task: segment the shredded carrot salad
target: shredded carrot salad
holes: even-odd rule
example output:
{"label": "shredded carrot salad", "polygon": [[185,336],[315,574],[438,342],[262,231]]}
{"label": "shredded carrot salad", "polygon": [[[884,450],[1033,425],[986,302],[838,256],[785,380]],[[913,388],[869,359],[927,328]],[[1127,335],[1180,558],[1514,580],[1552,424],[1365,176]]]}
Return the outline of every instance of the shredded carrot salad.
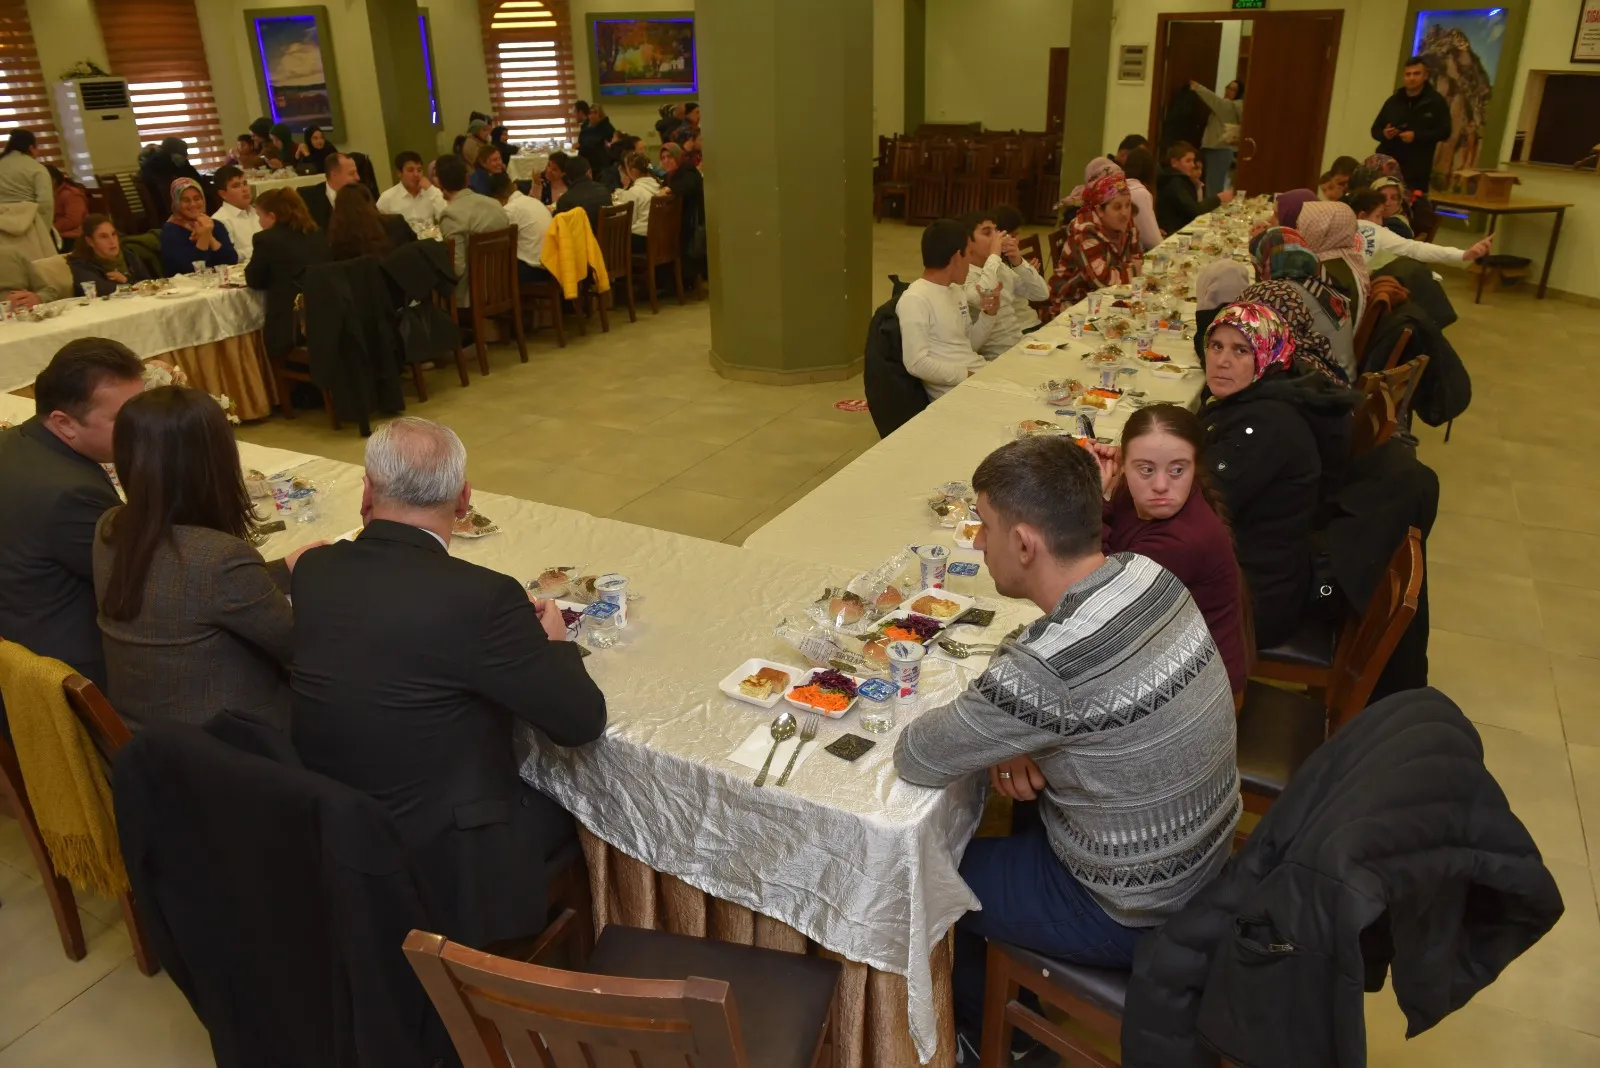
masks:
{"label": "shredded carrot salad", "polygon": [[790,695],[796,701],[827,711],[842,711],[849,706],[851,698],[847,695],[826,689],[814,684],[795,688]]}

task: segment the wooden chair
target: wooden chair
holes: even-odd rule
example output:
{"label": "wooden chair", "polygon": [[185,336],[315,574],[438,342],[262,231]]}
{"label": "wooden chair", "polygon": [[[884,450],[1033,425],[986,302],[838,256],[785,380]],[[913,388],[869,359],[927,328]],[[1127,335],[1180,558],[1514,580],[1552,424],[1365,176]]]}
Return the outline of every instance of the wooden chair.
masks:
{"label": "wooden chair", "polygon": [[1129,971],[1088,967],[1053,959],[1013,945],[992,941],[988,943],[979,1068],[1010,1068],[1012,1031],[1019,1030],[1057,1053],[1070,1068],[1119,1068],[1120,1050],[1115,1059],[1078,1035],[1070,1032],[1023,1003],[1019,995],[1024,989],[1037,996],[1042,1006],[1048,1007],[1099,1038],[1100,1045],[1118,1051]]}
{"label": "wooden chair", "polygon": [[0,812],[17,820],[40,875],[44,890],[50,903],[65,955],[72,961],[82,960],[86,954],[86,943],[71,883],[57,873],[41,835],[26,791],[16,753],[4,737],[0,737]]}
{"label": "wooden chair", "polygon": [[[601,934],[583,973],[505,959],[451,943],[439,935],[413,930],[402,948],[450,1034],[464,1068],[606,1068],[671,1065],[716,1068],[781,1065],[817,1068],[836,1064],[839,964],[822,958],[610,924]],[[539,961],[560,938],[572,915],[564,912],[535,946],[528,959]]]}
{"label": "wooden chair", "polygon": [[[123,234],[139,233],[146,229],[147,218],[142,210],[135,211],[128,195],[131,182],[125,183],[126,176],[108,172],[95,175],[106,210],[119,232]],[[139,194],[135,191],[135,199]]]}
{"label": "wooden chair", "polygon": [[489,375],[489,367],[485,339],[487,322],[492,318],[509,317],[513,324],[521,362],[528,362],[517,268],[517,227],[513,225],[500,230],[468,235],[467,266],[469,279],[470,311],[476,351],[481,374]]}
{"label": "wooden chair", "polygon": [[611,284],[612,304],[614,308],[618,292],[625,292],[630,322],[636,322],[636,309],[633,279],[632,226],[634,207],[631,203],[605,206],[599,209],[599,231],[597,239]]}
{"label": "wooden chair", "polygon": [[681,305],[686,304],[682,270],[682,218],[683,204],[680,198],[673,196],[660,196],[652,202],[647,225],[646,250],[643,254],[635,253],[635,269],[642,270],[652,313],[659,313],[659,302],[657,290],[657,268],[671,264],[677,301]]}
{"label": "wooden chair", "polygon": [[[131,733],[93,681],[75,673],[63,681],[63,688],[67,701],[108,768],[115,755],[131,738]],[[159,960],[150,945],[133,896],[130,891],[119,896],[118,902],[132,945],[137,967],[145,976],[154,976],[160,969]]]}
{"label": "wooden chair", "polygon": [[1371,372],[1361,377],[1360,384],[1364,393],[1380,391],[1388,396],[1394,409],[1397,427],[1409,426],[1411,401],[1429,362],[1429,356],[1419,355],[1414,359],[1398,365],[1389,365],[1381,372]]}
{"label": "wooden chair", "polygon": [[1389,440],[1396,428],[1397,422],[1394,404],[1386,393],[1380,391],[1365,394],[1354,416],[1351,445],[1351,456],[1359,456]]}
{"label": "wooden chair", "polygon": [[1237,726],[1237,754],[1245,811],[1264,814],[1301,764],[1329,736],[1365,708],[1373,690],[1395,648],[1415,614],[1424,574],[1421,531],[1412,527],[1396,551],[1362,614],[1347,621],[1337,645],[1325,692],[1320,699],[1254,681],[1248,682]]}
{"label": "wooden chair", "polygon": [[1064,226],[1051,232],[1048,236],[1050,255],[1050,267],[1060,262],[1065,244],[1068,238],[1068,231]]}
{"label": "wooden chair", "polygon": [[910,210],[907,201],[909,195],[911,179],[920,162],[921,147],[916,141],[906,138],[899,138],[889,147],[885,174],[874,183],[874,200],[873,209],[875,221],[881,221],[885,213],[886,204],[892,200],[900,200],[903,212]]}
{"label": "wooden chair", "polygon": [[1363,364],[1371,336],[1379,320],[1392,309],[1388,301],[1382,298],[1374,298],[1368,302],[1364,312],[1357,326],[1353,341],[1353,353],[1358,367]]}
{"label": "wooden chair", "polygon": [[[292,398],[292,384],[298,382],[315,385],[310,372],[310,358],[306,340],[306,325],[303,295],[297,294],[294,305],[296,344],[285,353],[267,358],[269,370],[273,377],[281,411],[286,419],[295,419],[296,413]],[[321,389],[324,404],[332,430],[342,430],[331,389]],[[415,367],[414,373],[421,374]]]}
{"label": "wooden chair", "polygon": [[1037,234],[1018,239],[1018,248],[1026,261],[1037,261],[1037,267],[1042,275],[1048,276],[1050,265],[1045,259],[1040,238]]}

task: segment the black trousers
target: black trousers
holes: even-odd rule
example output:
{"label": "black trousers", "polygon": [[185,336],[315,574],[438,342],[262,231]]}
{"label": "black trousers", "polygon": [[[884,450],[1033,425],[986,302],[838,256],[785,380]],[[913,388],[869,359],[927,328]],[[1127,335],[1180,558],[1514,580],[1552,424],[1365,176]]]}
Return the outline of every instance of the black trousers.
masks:
{"label": "black trousers", "polygon": [[519,260],[518,265],[518,276],[521,283],[534,284],[554,282],[555,278],[549,271],[541,267],[536,267]]}

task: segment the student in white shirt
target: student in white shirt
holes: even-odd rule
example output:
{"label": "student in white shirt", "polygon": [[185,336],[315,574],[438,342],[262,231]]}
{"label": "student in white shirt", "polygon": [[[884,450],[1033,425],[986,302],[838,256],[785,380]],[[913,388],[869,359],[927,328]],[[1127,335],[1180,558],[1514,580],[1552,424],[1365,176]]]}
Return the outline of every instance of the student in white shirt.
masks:
{"label": "student in white shirt", "polygon": [[242,264],[248,261],[252,255],[254,238],[261,228],[258,216],[253,207],[253,190],[239,168],[231,165],[218,168],[213,179],[223,203],[212,215],[213,220],[224,225],[238,255],[238,262]]}
{"label": "student in white shirt", "polygon": [[446,201],[438,188],[427,181],[423,160],[417,152],[403,151],[396,156],[394,162],[399,181],[396,185],[383,192],[377,201],[377,210],[384,214],[401,215],[415,229],[436,226],[445,209]]}
{"label": "student in white shirt", "polygon": [[1463,249],[1405,238],[1383,225],[1387,210],[1385,195],[1382,191],[1368,189],[1349,195],[1345,201],[1357,215],[1357,228],[1363,253],[1372,268],[1397,257],[1405,257],[1425,263],[1446,263],[1459,264],[1472,262],[1488,254],[1492,244],[1492,235],[1486,236],[1469,248]]}
{"label": "student in white shirt", "polygon": [[623,159],[620,173],[623,187],[614,191],[611,198],[614,204],[633,203],[634,209],[631,226],[631,242],[635,252],[645,252],[650,208],[654,197],[660,194],[662,188],[651,172],[649,160],[641,153],[631,153]]}
{"label": "student in white shirt", "polygon": [[510,221],[518,228],[518,272],[520,281],[527,283],[540,283],[554,281],[553,275],[541,265],[542,248],[545,235],[552,223],[552,216],[548,208],[541,202],[520,192],[507,174],[501,173],[490,176],[490,195],[502,204]]}
{"label": "student in white shirt", "polygon": [[961,291],[970,267],[965,253],[970,232],[959,222],[941,218],[928,226],[920,239],[924,269],[921,277],[909,285],[895,306],[901,332],[902,362],[908,372],[922,380],[930,399],[936,399],[984,366],[984,359],[977,350],[995,327],[1002,297],[998,288],[982,294],[981,313],[974,318]]}
{"label": "student in white shirt", "polygon": [[965,256],[972,266],[962,288],[970,313],[979,314],[984,294],[999,288],[1001,292],[1001,305],[993,328],[978,350],[986,360],[994,359],[1018,343],[1024,331],[1039,326],[1040,319],[1029,302],[1049,300],[1048,284],[1022,256],[1014,232],[1022,226],[1021,214],[1014,207],[1003,205],[992,210],[971,213],[961,222],[970,230]]}

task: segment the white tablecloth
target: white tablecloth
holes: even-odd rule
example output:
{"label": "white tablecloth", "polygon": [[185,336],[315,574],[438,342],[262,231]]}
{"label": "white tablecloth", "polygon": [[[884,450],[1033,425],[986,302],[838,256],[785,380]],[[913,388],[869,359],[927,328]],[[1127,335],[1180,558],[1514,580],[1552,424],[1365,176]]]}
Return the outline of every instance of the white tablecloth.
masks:
{"label": "white tablecloth", "polygon": [[249,180],[252,191],[253,198],[258,197],[267,190],[281,188],[301,188],[325,181],[325,176],[321,174],[299,175],[283,178],[253,179]]}
{"label": "white tablecloth", "polygon": [[142,358],[154,357],[178,348],[209,344],[260,329],[265,319],[263,294],[247,289],[201,289],[189,275],[175,280],[185,296],[173,299],[148,296],[97,299],[84,308],[75,297],[59,303],[65,308],[59,317],[39,323],[0,322],[0,391],[10,391],[30,384],[64,343],[81,337],[102,336],[120,341]]}

